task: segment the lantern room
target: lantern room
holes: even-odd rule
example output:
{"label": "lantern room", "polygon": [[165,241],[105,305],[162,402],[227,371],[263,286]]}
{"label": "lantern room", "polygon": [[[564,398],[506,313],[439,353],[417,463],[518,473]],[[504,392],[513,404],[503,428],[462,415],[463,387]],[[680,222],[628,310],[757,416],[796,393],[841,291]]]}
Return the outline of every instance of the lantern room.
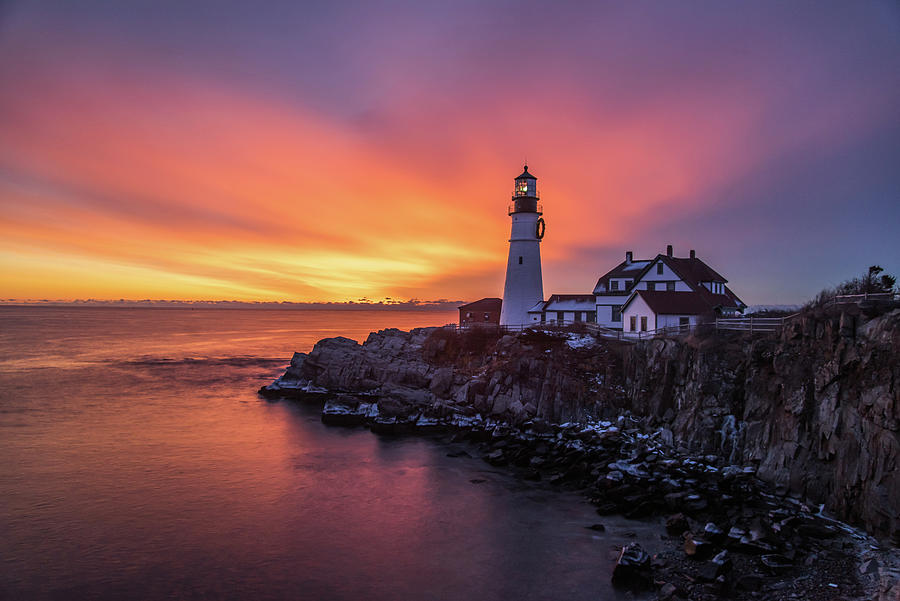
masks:
{"label": "lantern room", "polygon": [[542,209],[538,201],[538,194],[536,184],[536,177],[529,173],[526,165],[522,174],[515,178],[515,184],[512,202],[509,207],[509,214],[520,213],[541,213]]}
{"label": "lantern room", "polygon": [[529,173],[527,165],[525,165],[524,172],[515,179],[515,185],[513,198],[525,197],[538,198],[536,183],[536,177]]}

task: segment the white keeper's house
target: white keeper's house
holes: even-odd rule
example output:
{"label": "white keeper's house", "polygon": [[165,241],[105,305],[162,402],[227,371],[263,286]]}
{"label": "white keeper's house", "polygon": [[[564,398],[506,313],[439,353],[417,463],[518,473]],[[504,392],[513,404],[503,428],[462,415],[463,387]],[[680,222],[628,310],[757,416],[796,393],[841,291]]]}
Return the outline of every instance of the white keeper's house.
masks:
{"label": "white keeper's house", "polygon": [[624,261],[599,278],[592,294],[555,294],[529,310],[530,322],[595,322],[605,327],[632,332],[646,331],[673,326],[694,325],[702,321],[742,313],[747,306],[727,287],[727,280],[695,255],[692,249],[688,257],[675,257],[670,244],[666,252],[651,259],[635,260],[632,252],[626,252]]}

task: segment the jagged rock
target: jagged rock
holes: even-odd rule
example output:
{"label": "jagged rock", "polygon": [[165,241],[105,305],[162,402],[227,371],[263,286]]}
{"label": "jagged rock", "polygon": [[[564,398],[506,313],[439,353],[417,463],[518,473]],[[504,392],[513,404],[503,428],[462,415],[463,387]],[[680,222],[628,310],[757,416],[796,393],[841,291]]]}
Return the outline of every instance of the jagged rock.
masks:
{"label": "jagged rock", "polygon": [[860,564],[859,571],[860,574],[872,574],[877,573],[879,568],[879,562],[875,559],[870,559]]}
{"label": "jagged rock", "polygon": [[836,529],[830,526],[820,523],[808,522],[798,526],[796,530],[798,535],[810,538],[819,539],[830,539],[835,537],[838,533]]}
{"label": "jagged rock", "polygon": [[607,502],[603,502],[598,504],[595,510],[598,515],[604,516],[614,514],[618,512],[618,505],[615,503]]}
{"label": "jagged rock", "polygon": [[[780,337],[661,339],[640,342],[622,351],[622,367],[603,344],[585,354],[544,333],[491,339],[482,332],[469,337],[439,328],[374,331],[363,344],[341,337],[321,340],[307,356],[297,352],[284,375],[260,392],[268,397],[324,392],[375,395],[383,408],[379,418],[365,417],[375,431],[396,433],[420,424],[423,429],[434,428],[433,417],[466,428],[453,416],[480,413],[527,426],[534,436],[557,437],[545,464],[531,464],[533,454],[520,449],[504,458],[527,469],[548,470],[550,481],[577,483],[594,478],[600,490],[631,483],[653,490],[654,497],[634,498],[634,492],[618,494],[603,502],[621,512],[657,512],[662,504],[700,520],[724,518],[747,526],[730,511],[755,490],[758,478],[773,485],[779,493],[810,500],[842,518],[862,524],[871,532],[900,542],[900,469],[900,388],[891,384],[900,380],[900,309],[873,319],[865,312],[847,310],[847,315],[810,314],[793,321]],[[753,530],[730,543],[736,549],[766,555],[783,548],[768,533],[758,537]],[[799,535],[813,541],[826,540],[837,533],[815,520],[785,525],[779,537]],[[655,440],[695,456],[690,461],[673,463],[653,451],[647,427],[656,427]],[[613,415],[607,425],[584,428],[586,416]],[[585,445],[610,451],[604,462],[586,454]],[[490,438],[490,432],[473,430],[466,439]],[[573,422],[556,433],[548,423]],[[335,420],[352,419],[334,412]],[[626,444],[631,454],[618,452]]]}
{"label": "jagged rock", "polygon": [[770,555],[764,555],[760,557],[760,561],[765,570],[771,574],[775,575],[785,573],[793,568],[793,563],[787,558],[781,555],[772,554]]}
{"label": "jagged rock", "polygon": [[359,402],[356,400],[344,399],[327,401],[321,413],[321,421],[327,425],[349,427],[362,425],[366,417],[366,410],[359,411]]}
{"label": "jagged rock", "polygon": [[[900,362],[889,358],[900,356],[900,309],[872,319],[846,312],[842,315],[810,314],[793,321],[780,338],[734,339],[723,337],[702,341],[652,340],[638,343],[624,357],[626,395],[622,405],[636,415],[663,421],[675,445],[692,446],[705,454],[713,452],[734,464],[743,464],[762,479],[781,488],[783,492],[821,504],[843,519],[860,523],[873,533],[900,541],[900,515],[896,501],[900,495],[900,435],[900,388],[888,383],[900,381]],[[729,482],[747,480],[747,474],[727,467],[721,476]],[[823,538],[825,531],[809,531],[809,538]]]}
{"label": "jagged rock", "polygon": [[731,560],[728,556],[727,551],[722,551],[701,567],[698,573],[698,579],[708,582],[712,582],[729,572],[732,568],[732,564]]}
{"label": "jagged rock", "polygon": [[485,460],[492,465],[499,466],[506,465],[508,461],[504,454],[504,451],[500,448],[489,453],[485,456]]}
{"label": "jagged rock", "polygon": [[725,540],[726,534],[712,522],[710,522],[705,525],[703,533],[704,538],[714,543],[719,544]]}
{"label": "jagged rock", "polygon": [[684,550],[685,554],[694,559],[706,559],[712,556],[714,552],[714,546],[709,542],[695,537],[690,533],[686,533],[684,541]]}
{"label": "jagged rock", "polygon": [[454,371],[451,367],[446,367],[435,370],[434,374],[431,378],[429,389],[436,397],[443,398],[448,398],[454,381]]}
{"label": "jagged rock", "polygon": [[686,517],[681,512],[667,517],[665,526],[668,534],[673,535],[677,535],[679,536],[690,530],[690,526]]}
{"label": "jagged rock", "polygon": [[676,596],[682,596],[678,587],[672,583],[663,583],[660,587],[658,593],[658,598],[662,601],[666,601],[672,599]]}
{"label": "jagged rock", "polygon": [[400,420],[394,416],[389,416],[380,415],[372,421],[370,428],[373,433],[387,435],[395,435],[400,434],[408,430],[408,424]]}
{"label": "jagged rock", "polygon": [[621,551],[615,565],[612,576],[612,582],[614,586],[632,589],[648,589],[652,587],[652,571],[650,557],[637,543],[628,543]]}

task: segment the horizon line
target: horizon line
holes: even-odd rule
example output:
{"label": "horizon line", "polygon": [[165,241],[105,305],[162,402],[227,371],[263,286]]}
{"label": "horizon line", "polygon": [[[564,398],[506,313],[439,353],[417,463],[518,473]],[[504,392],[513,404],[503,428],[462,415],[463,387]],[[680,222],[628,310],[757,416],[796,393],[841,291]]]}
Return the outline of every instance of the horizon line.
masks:
{"label": "horizon line", "polygon": [[0,306],[54,306],[77,307],[179,307],[240,308],[247,307],[258,308],[311,309],[364,309],[371,308],[449,310],[471,301],[439,299],[433,300],[410,299],[405,301],[390,299],[373,300],[365,299],[342,301],[284,301],[236,300],[135,299],[9,299],[0,299]]}

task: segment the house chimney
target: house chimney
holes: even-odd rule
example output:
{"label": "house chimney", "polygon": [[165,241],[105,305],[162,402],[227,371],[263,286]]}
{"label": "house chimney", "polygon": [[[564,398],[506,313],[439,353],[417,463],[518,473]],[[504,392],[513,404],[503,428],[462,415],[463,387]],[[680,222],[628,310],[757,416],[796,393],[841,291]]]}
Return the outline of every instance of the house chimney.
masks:
{"label": "house chimney", "polygon": [[673,246],[671,245],[667,245],[667,256],[669,257],[673,257]]}
{"label": "house chimney", "polygon": [[696,258],[696,253],[694,249],[691,249],[689,255],[691,260]]}
{"label": "house chimney", "polygon": [[632,263],[633,259],[633,252],[631,251],[626,251],[625,256],[625,263],[630,265]]}

